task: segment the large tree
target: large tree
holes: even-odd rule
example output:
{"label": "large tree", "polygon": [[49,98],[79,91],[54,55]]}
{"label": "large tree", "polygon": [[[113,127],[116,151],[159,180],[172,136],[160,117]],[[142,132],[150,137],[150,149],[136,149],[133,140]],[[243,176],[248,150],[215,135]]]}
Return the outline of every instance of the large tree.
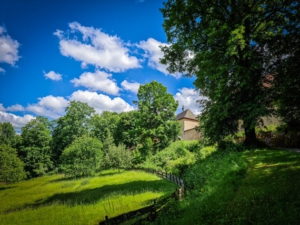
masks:
{"label": "large tree", "polygon": [[281,1],[245,0],[238,1],[232,0],[168,0],[161,11],[165,19],[163,24],[168,40],[172,44],[162,48],[164,55],[162,62],[169,65],[168,70],[172,72],[181,72],[188,76],[196,75],[195,85],[207,99],[200,101],[204,107],[201,119],[201,126],[204,130],[204,134],[212,142],[217,141],[228,135],[237,131],[238,120],[242,120],[245,131],[246,143],[252,143],[256,141],[255,126],[260,117],[270,114],[271,102],[268,88],[263,88],[263,83],[267,75],[271,72],[266,64],[272,60],[265,60],[265,52],[269,43],[275,40],[275,37],[287,35],[287,30],[297,29],[299,25],[299,1],[285,0]]}
{"label": "large tree", "polygon": [[50,130],[46,128],[49,123],[48,119],[44,117],[38,116],[36,119],[32,120],[25,125],[22,129],[21,138],[22,136],[22,141],[21,148],[19,154],[21,158],[25,164],[25,169],[29,174],[30,177],[34,177],[41,176],[45,174],[53,168],[52,155],[50,145],[51,139]]}
{"label": "large tree", "polygon": [[138,99],[135,103],[137,104],[138,108],[138,112],[137,116],[138,120],[137,133],[140,137],[140,141],[143,143],[145,141],[149,138],[153,141],[155,150],[160,150],[164,148],[169,145],[170,141],[176,140],[180,130],[180,126],[178,122],[174,120],[175,114],[178,104],[174,99],[172,95],[167,92],[167,88],[160,83],[154,81],[140,86],[137,95]]}
{"label": "large tree", "polygon": [[63,150],[72,143],[75,139],[87,134],[91,131],[92,127],[91,123],[91,119],[95,112],[94,108],[90,107],[87,103],[83,103],[78,101],[71,101],[66,108],[66,114],[58,119],[55,124],[53,129],[52,140],[53,138],[52,146],[54,157],[56,164]]}
{"label": "large tree", "polygon": [[15,131],[11,123],[7,122],[6,122],[1,123],[0,121],[0,144],[6,144],[11,146],[15,144],[15,138],[16,136]]}
{"label": "large tree", "polygon": [[114,138],[115,137],[116,129],[118,122],[120,118],[119,114],[115,112],[105,111],[100,115],[96,114],[91,118],[92,127],[91,132],[93,136],[98,138],[102,143],[104,143],[106,138],[110,135]]}
{"label": "large tree", "polygon": [[138,123],[138,113],[140,113],[136,110],[132,110],[134,111],[124,112],[120,114],[120,118],[117,125],[115,136],[115,142],[117,145],[121,143],[123,143],[127,148],[131,148],[137,146],[138,142],[139,144],[140,137],[136,131]]}

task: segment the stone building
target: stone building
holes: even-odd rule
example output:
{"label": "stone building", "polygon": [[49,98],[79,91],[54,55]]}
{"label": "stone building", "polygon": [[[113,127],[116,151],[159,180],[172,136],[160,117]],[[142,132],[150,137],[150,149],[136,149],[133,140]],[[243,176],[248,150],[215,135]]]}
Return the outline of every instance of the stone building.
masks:
{"label": "stone building", "polygon": [[182,129],[181,134],[180,136],[182,140],[196,140],[200,139],[201,135],[201,134],[196,131],[196,126],[197,128],[199,126],[199,122],[195,115],[188,109],[187,109],[177,115],[175,119],[179,121],[182,125]]}

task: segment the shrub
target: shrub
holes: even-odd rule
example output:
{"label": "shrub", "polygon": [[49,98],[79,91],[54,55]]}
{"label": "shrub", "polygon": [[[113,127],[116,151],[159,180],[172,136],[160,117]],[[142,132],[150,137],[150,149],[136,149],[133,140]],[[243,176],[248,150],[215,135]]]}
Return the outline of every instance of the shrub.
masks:
{"label": "shrub", "polygon": [[101,141],[95,138],[91,138],[86,136],[82,136],[82,137],[75,139],[70,146],[65,149],[64,150],[61,156],[61,168],[63,172],[67,175],[76,176],[88,176],[93,174],[100,167],[103,155],[102,150],[102,145]]}
{"label": "shrub", "polygon": [[13,183],[22,180],[26,178],[26,174],[24,171],[24,165],[22,161],[18,158],[16,150],[8,145],[4,144],[0,145],[0,182],[9,183]]}

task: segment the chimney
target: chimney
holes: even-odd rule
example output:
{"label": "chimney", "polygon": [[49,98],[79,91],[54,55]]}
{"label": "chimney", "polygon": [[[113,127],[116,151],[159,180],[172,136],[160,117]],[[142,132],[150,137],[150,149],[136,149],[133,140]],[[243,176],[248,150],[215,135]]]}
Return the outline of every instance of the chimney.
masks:
{"label": "chimney", "polygon": [[184,104],[182,107],[182,111],[184,111]]}

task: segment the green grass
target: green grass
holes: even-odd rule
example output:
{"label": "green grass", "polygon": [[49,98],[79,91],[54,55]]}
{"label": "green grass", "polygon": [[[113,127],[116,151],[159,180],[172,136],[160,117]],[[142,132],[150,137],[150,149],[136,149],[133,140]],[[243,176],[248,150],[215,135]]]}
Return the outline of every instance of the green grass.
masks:
{"label": "green grass", "polygon": [[300,153],[283,150],[258,149],[240,152],[224,151],[218,151],[212,154],[203,160],[199,161],[187,170],[184,176],[190,189],[185,199],[178,204],[174,204],[161,212],[159,219],[155,222],[158,224],[168,224],[170,220],[174,221],[173,224],[199,224],[203,225],[208,224],[271,224],[285,225],[290,224],[300,224]]}
{"label": "green grass", "polygon": [[140,171],[124,171],[120,172],[111,170],[103,172],[98,176],[73,180],[65,178],[63,175],[57,175],[47,176],[17,183],[10,185],[0,185],[0,224],[10,225],[30,225],[41,225],[47,224],[56,225],[86,225],[98,224],[98,222],[103,220],[106,215],[113,217],[117,215],[144,207],[151,204],[154,199],[168,195],[174,191],[176,185],[151,174]]}

